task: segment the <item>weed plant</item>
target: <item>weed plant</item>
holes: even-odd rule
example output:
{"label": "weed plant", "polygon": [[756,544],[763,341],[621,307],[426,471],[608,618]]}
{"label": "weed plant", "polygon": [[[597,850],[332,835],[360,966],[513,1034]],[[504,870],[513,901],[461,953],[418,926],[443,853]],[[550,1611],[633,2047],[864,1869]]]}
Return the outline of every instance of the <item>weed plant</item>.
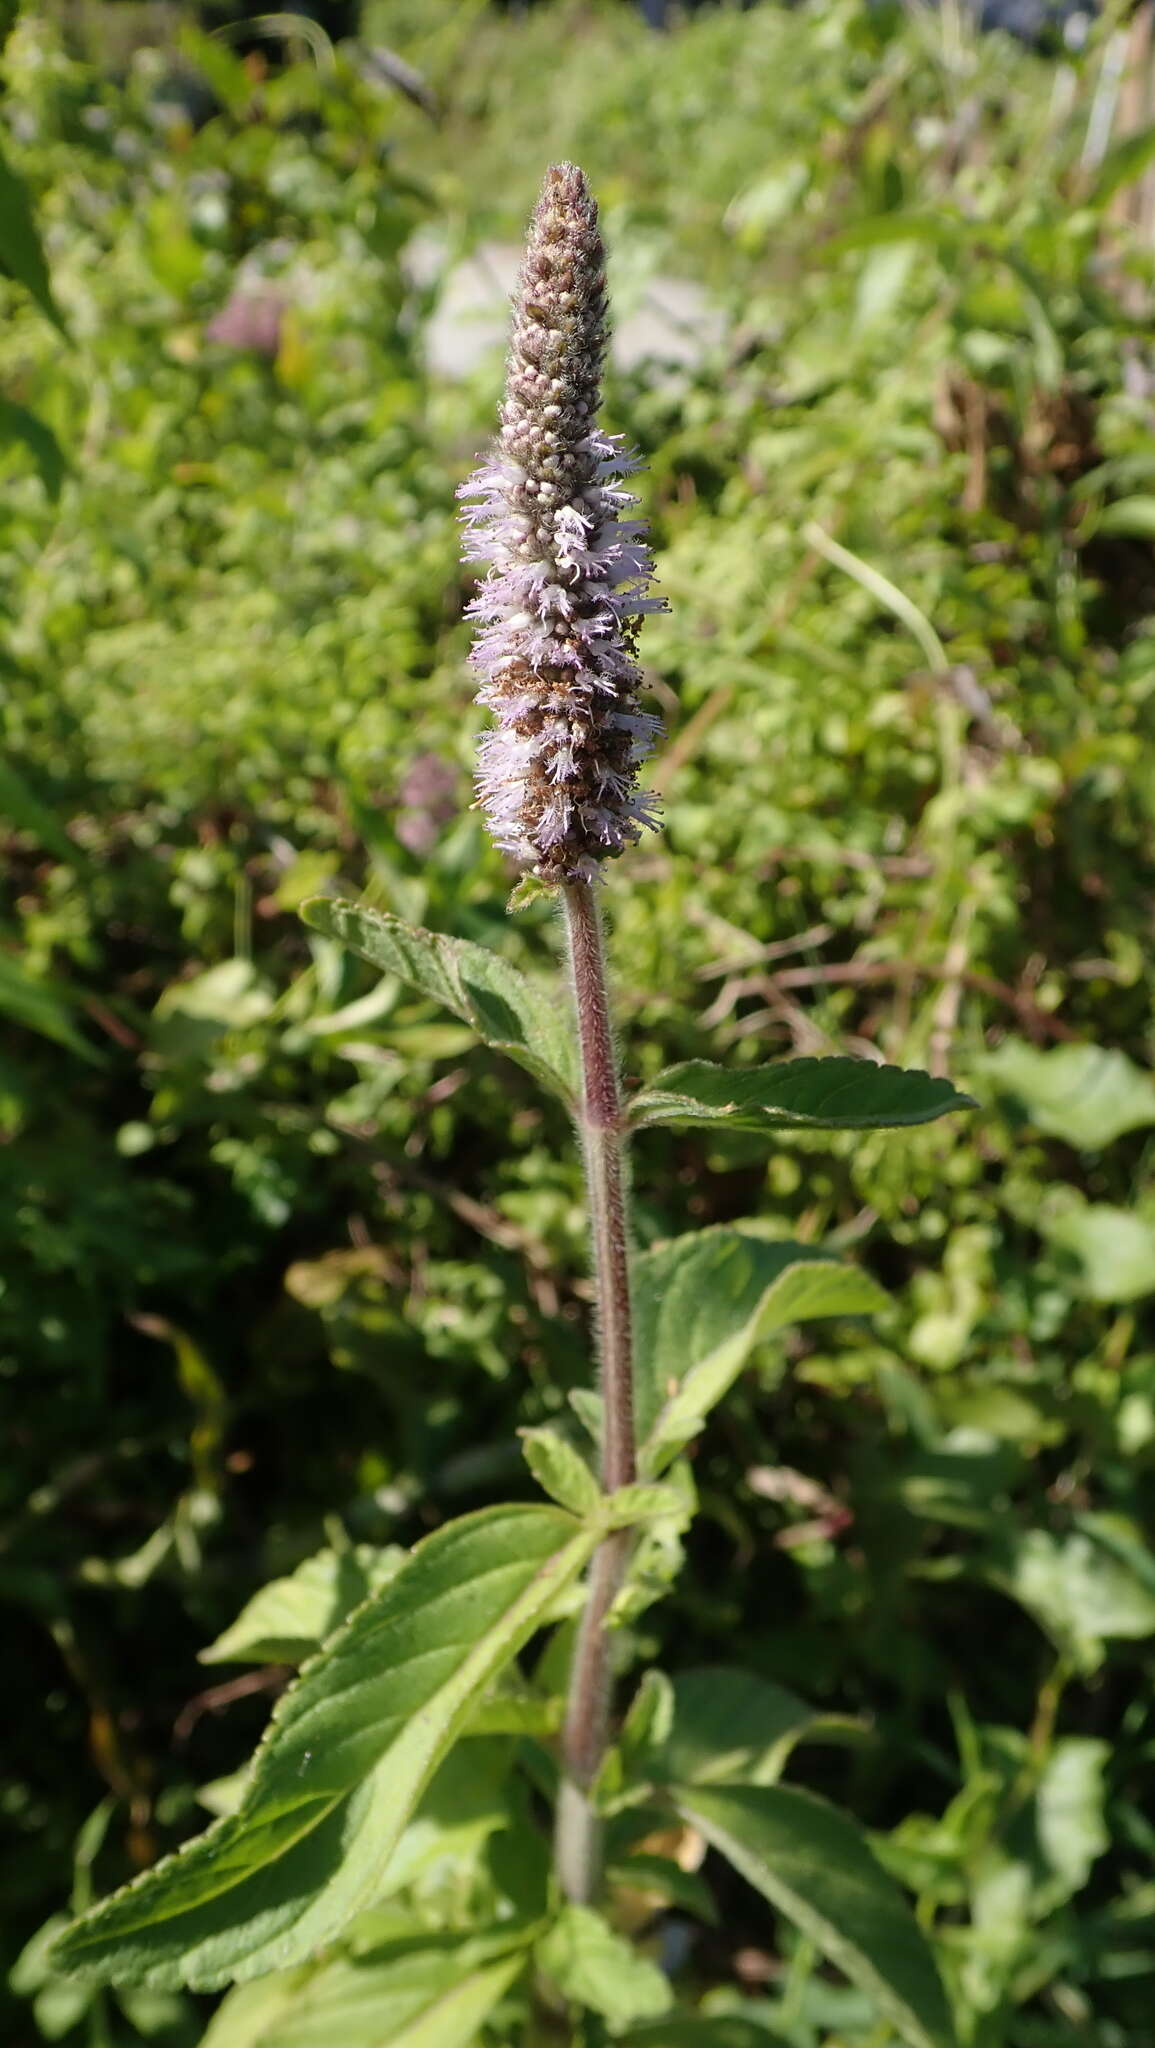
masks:
{"label": "weed plant", "polygon": [[[0,1353],[8,1417],[0,1586],[11,1606],[2,1914],[13,1957],[69,1889],[82,1907],[219,1812],[287,1670],[409,1544],[529,1483],[515,1431],[552,1427],[588,1374],[583,1191],[564,1112],[440,1004],[295,917],[322,890],[546,973],[554,944],[546,905],[506,918],[510,875],[469,808],[472,746],[453,494],[489,431],[501,362],[450,388],[429,379],[422,344],[432,298],[402,260],[418,227],[453,251],[518,235],[547,153],[580,159],[600,194],[621,305],[659,268],[705,283],[727,314],[725,342],[692,373],[612,375],[608,422],[638,445],[666,615],[648,622],[643,655],[664,719],[663,834],[620,864],[605,892],[629,1085],[690,1059],[755,1070],[781,1054],[859,1055],[950,1074],[983,1108],[895,1139],[792,1133],[773,1150],[747,1131],[660,1125],[647,1132],[635,1220],[642,1249],[738,1221],[851,1260],[890,1299],[878,1312],[758,1337],[692,1459],[700,1510],[676,1588],[630,1625],[637,1667],[737,1666],[804,1699],[844,1740],[799,1747],[789,1782],[854,1812],[935,1940],[960,2039],[976,2048],[1146,2048],[1155,1905],[1150,1813],[1155,1227],[1151,1174],[1151,443],[1145,255],[1123,217],[1150,138],[1099,147],[1104,45],[1056,68],[1000,40],[955,40],[936,22],[845,6],[707,14],[655,41],[626,10],[544,10],[517,24],[462,10],[380,8],[373,31],[428,74],[442,122],[369,83],[343,54],[265,80],[202,43],[223,112],[195,135],[157,115],[168,57],[142,51],[119,83],[27,14],[5,48],[4,159],[30,191],[67,343],[20,281],[4,287],[5,492],[0,510],[6,827]],[[882,2044],[897,2024],[746,1889],[708,1869],[722,1927],[699,1934],[679,1984],[725,2041]],[[52,1922],[16,1965],[4,2038],[198,2042],[209,2009],[186,1991],[91,1992],[48,1970]],[[423,1913],[496,1853],[494,1780],[478,1770],[424,1815]],[[667,1961],[703,1894],[669,1869],[636,1910]],[[240,1679],[196,1663],[251,1593],[288,1579],[290,1611],[217,1643]],[[273,353],[227,339],[237,291],[274,304]]]}

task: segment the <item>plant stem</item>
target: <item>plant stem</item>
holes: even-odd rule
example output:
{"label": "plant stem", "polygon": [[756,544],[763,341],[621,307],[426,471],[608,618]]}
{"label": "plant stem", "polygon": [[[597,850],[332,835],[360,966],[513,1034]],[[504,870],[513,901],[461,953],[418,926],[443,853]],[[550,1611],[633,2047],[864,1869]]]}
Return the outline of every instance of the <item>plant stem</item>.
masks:
{"label": "plant stem", "polygon": [[[602,1480],[607,1493],[632,1483],[637,1476],[633,1408],[628,1212],[622,1106],[609,1008],[600,916],[591,886],[572,882],[562,888],[583,1081],[580,1123],[591,1230],[603,1420]],[[631,1546],[628,1531],[609,1536],[594,1556],[576,1644],[562,1738],[562,1781],[557,1818],[556,1863],[561,1887],[571,1902],[586,1903],[597,1893],[601,1877],[600,1826],[589,1795],[607,1746],[610,1700],[610,1660],[606,1620],[623,1578]]]}

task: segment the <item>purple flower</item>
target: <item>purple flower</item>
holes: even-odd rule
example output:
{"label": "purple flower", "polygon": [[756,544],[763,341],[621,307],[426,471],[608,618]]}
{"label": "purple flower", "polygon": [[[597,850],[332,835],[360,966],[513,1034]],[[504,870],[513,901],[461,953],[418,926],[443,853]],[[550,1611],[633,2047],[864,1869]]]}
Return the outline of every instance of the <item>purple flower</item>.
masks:
{"label": "purple flower", "polygon": [[637,770],[651,749],[659,720],[640,708],[635,638],[641,615],[664,607],[650,592],[652,566],[642,524],[622,515],[638,501],[621,483],[638,465],[619,439],[598,427],[601,370],[607,338],[604,256],[594,201],[581,171],[567,164],[550,168],[532,222],[517,294],[500,435],[495,452],[459,493],[467,501],[465,554],[491,565],[469,610],[477,625],[472,659],[484,678],[476,700],[494,712],[497,726],[480,741],[478,787],[493,838],[517,862],[550,883],[593,880],[602,861],[616,856],[656,822],[653,799],[637,789]]}
{"label": "purple flower", "polygon": [[238,351],[247,351],[275,359],[280,349],[285,302],[283,295],[273,288],[242,283],[235,287],[224,307],[211,320],[205,330],[207,339]]}

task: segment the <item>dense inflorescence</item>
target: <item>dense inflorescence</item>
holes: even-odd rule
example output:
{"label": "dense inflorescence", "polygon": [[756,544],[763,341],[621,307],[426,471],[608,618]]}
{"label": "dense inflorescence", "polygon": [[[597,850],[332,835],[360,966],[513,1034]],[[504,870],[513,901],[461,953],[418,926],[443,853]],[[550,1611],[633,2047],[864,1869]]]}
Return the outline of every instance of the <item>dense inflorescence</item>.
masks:
{"label": "dense inflorescence", "polygon": [[500,435],[492,457],[461,490],[468,501],[466,555],[491,565],[469,612],[479,623],[472,659],[485,678],[477,697],[498,722],[480,741],[478,787],[493,837],[519,864],[551,883],[594,879],[601,862],[620,853],[654,822],[653,801],[637,789],[638,767],[650,750],[659,721],[639,707],[640,674],[634,654],[639,617],[662,606],[649,592],[653,571],[642,523],[624,516],[637,500],[622,484],[638,465],[619,439],[598,428],[601,371],[608,334],[604,255],[594,201],[580,169],[563,164],[549,170],[532,222],[517,294]]}

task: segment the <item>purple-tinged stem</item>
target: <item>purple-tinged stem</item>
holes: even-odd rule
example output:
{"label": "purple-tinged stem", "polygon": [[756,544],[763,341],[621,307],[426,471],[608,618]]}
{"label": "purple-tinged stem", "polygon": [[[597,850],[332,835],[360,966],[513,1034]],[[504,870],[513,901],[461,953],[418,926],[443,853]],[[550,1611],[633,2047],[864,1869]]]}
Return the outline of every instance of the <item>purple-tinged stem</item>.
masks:
{"label": "purple-tinged stem", "polygon": [[[631,1484],[636,1477],[629,1266],[629,1236],[622,1104],[609,1008],[600,917],[593,890],[586,882],[569,882],[562,889],[583,1081],[580,1121],[590,1219],[603,1412],[602,1480],[607,1493]],[[594,1557],[575,1649],[562,1740],[562,1781],[557,1820],[556,1861],[561,1888],[572,1902],[585,1903],[597,1894],[601,1879],[600,1824],[590,1796],[608,1741],[611,1684],[608,1616],[623,1579],[630,1551],[630,1534],[622,1530],[607,1538]]]}

